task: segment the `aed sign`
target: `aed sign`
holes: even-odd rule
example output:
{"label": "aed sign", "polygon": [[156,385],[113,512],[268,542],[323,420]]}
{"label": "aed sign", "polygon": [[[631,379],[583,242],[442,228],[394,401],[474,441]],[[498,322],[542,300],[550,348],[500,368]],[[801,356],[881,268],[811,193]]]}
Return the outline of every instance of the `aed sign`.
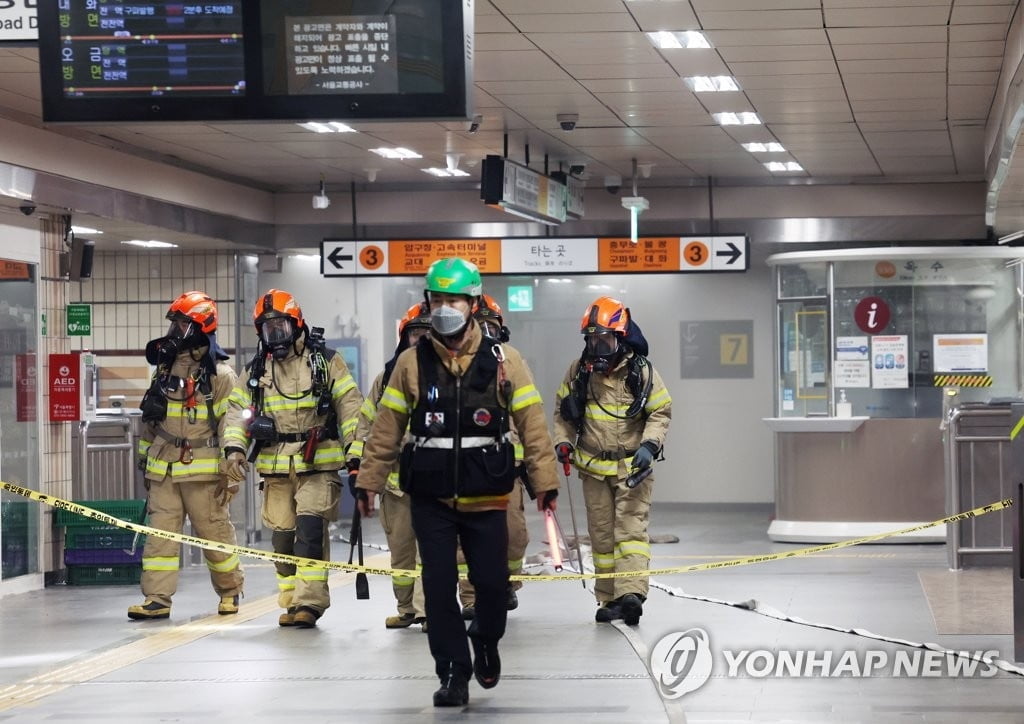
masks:
{"label": "aed sign", "polygon": [[49,354],[48,380],[49,400],[49,421],[58,422],[81,421],[81,395],[80,360],[78,354]]}
{"label": "aed sign", "polygon": [[67,330],[67,336],[87,336],[91,335],[91,304],[66,304]]}

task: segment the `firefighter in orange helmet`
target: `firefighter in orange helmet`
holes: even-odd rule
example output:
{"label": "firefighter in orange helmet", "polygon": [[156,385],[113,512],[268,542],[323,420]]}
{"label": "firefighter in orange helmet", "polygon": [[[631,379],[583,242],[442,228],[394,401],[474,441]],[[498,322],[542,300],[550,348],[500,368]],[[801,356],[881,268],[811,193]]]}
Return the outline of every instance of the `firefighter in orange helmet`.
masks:
{"label": "firefighter in orange helmet", "polygon": [[[214,300],[199,290],[181,294],[171,305],[165,317],[171,321],[166,335],[151,341],[146,348],[146,360],[155,367],[152,382],[141,403],[143,428],[138,445],[139,467],[144,470],[148,497],[149,526],[180,534],[187,515],[198,538],[235,545],[236,539],[228,504],[238,489],[238,482],[227,478],[220,457],[220,443],[225,431],[227,401],[236,379],[233,369],[223,361],[228,358],[216,341],[217,309]],[[179,572],[179,542],[151,536],[147,538],[143,551],[141,587],[146,600],[128,608],[128,616],[135,620],[168,619]],[[244,578],[238,555],[205,549],[204,555],[219,602],[218,614],[237,614]]]}
{"label": "firefighter in orange helmet", "polygon": [[[529,541],[524,505],[524,491],[523,478],[525,471],[523,460],[523,448],[513,426],[510,432],[515,451],[515,461],[519,473],[507,507],[508,541],[508,568],[510,576],[522,574],[525,554]],[[485,338],[493,343],[504,343],[510,340],[510,330],[504,325],[501,306],[489,295],[482,293],[473,311],[473,316],[478,323]],[[472,620],[475,615],[475,589],[466,576],[469,572],[461,546],[457,555],[460,573],[459,590],[463,619]],[[522,581],[509,581],[506,605],[507,610],[515,610],[519,604],[516,592],[522,588]]]}
{"label": "firefighter in orange helmet", "polygon": [[[347,452],[350,481],[353,485],[357,478],[365,443],[377,413],[377,408],[400,353],[415,345],[430,329],[430,310],[422,301],[409,307],[399,326],[399,341],[394,354],[374,381],[370,393],[363,401],[357,426],[356,439]],[[410,498],[399,488],[399,474],[397,466],[388,474],[386,487],[380,501],[381,526],[384,530],[391,555],[391,569],[396,570],[413,570],[419,567],[415,535],[412,528]],[[389,629],[406,628],[415,623],[426,624],[421,578],[392,575],[393,591],[397,605],[397,615],[385,617],[385,626]]]}
{"label": "firefighter in orange helmet", "polygon": [[[653,460],[661,455],[671,416],[671,397],[658,373],[647,359],[648,344],[625,306],[617,299],[601,296],[586,308],[579,327],[586,343],[581,358],[572,362],[557,393],[554,415],[554,436],[557,459],[564,465],[573,462],[582,481],[596,573],[606,573],[648,570],[650,561],[650,547],[647,527],[654,477],[651,473]],[[648,592],[648,579],[643,577],[597,579],[594,592],[600,606],[595,617],[598,623],[621,619],[628,625],[638,624]]]}
{"label": "firefighter in orange helmet", "polygon": [[[245,380],[236,385],[230,396],[223,444],[229,476],[239,481],[245,477],[249,460],[254,460],[257,471],[263,478],[262,522],[272,530],[273,551],[318,560],[330,560],[328,523],[337,519],[341,482],[339,472],[344,466],[343,448],[353,441],[362,397],[342,356],[324,345],[321,329],[309,328],[293,295],[273,288],[259,297],[252,316],[259,339],[257,353],[247,366]],[[279,603],[285,610],[279,618],[279,625],[312,629],[330,604],[326,568],[276,563]]]}

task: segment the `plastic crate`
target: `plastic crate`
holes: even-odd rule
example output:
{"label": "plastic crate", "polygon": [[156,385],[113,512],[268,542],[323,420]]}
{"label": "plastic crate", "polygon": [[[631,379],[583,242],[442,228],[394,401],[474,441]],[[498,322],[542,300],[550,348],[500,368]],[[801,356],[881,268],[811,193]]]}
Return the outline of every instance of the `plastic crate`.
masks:
{"label": "plastic crate", "polygon": [[141,579],[142,568],[140,564],[129,564],[125,565],[76,565],[67,567],[67,579],[68,585],[121,585],[138,584]]}
{"label": "plastic crate", "polygon": [[[145,515],[146,501],[142,499],[129,499],[125,500],[94,500],[72,501],[77,504],[96,510],[129,522],[142,523]],[[79,527],[95,527],[99,525],[103,525],[101,521],[79,515],[62,509],[57,509],[55,517],[56,526]]]}
{"label": "plastic crate", "polygon": [[139,551],[145,544],[146,536],[140,534],[137,541],[135,540],[136,534],[114,526],[95,526],[93,527],[76,527],[68,528],[65,538],[65,550],[94,549],[130,549],[134,544]]}
{"label": "plastic crate", "polygon": [[117,548],[103,549],[65,549],[64,554],[64,561],[67,566],[82,565],[119,565],[141,563],[142,557],[142,548],[138,547],[134,553],[129,550]]}

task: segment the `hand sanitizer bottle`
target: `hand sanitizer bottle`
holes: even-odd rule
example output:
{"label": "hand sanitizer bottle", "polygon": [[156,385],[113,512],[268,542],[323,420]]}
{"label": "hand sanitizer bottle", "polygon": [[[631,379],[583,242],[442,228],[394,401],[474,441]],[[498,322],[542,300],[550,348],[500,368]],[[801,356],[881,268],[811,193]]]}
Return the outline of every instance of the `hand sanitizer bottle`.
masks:
{"label": "hand sanitizer bottle", "polygon": [[841,389],[839,400],[836,404],[836,417],[843,418],[847,418],[852,417],[852,405],[847,399],[845,389]]}

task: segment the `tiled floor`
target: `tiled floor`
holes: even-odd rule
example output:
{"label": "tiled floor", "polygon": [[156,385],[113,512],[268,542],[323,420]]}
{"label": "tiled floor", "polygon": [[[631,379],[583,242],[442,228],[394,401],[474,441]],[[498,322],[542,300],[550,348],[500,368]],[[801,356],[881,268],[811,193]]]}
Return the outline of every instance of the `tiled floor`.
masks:
{"label": "tiled floor", "polygon": [[[593,599],[578,582],[527,582],[502,645],[502,684],[486,691],[471,683],[470,704],[463,710],[434,710],[430,704],[435,684],[425,636],[418,628],[385,631],[382,619],[394,609],[387,579],[371,578],[371,601],[355,601],[351,575],[331,575],[334,604],[314,631],[278,628],[272,567],[256,560],[247,563],[247,594],[239,616],[218,617],[204,568],[184,572],[170,621],[134,623],[125,616],[127,606],[141,599],[136,587],[56,587],[0,600],[0,719],[21,722],[393,722],[418,720],[527,722],[786,721],[809,722],[1024,722],[1024,677],[1006,673],[969,677],[892,675],[896,658],[936,656],[907,646],[787,622],[733,606],[668,595],[664,590],[733,602],[750,602],[810,621],[969,651],[996,651],[1001,658],[1013,660],[1012,637],[1002,634],[938,635],[918,573],[946,571],[945,549],[940,545],[872,546],[757,565],[658,578],[640,625],[633,630],[593,623]],[[763,507],[720,509],[661,506],[652,513],[651,533],[676,533],[681,542],[654,546],[654,567],[667,567],[796,547],[769,542],[765,534],[770,510]],[[663,698],[646,667],[647,654],[667,647],[658,641],[690,629],[706,631],[712,668],[706,683],[676,699]],[[814,664],[804,676],[775,676],[770,666],[799,657]],[[690,685],[701,682],[701,655],[691,654],[689,676],[677,677]],[[540,518],[531,511],[532,553],[543,553]],[[378,524],[364,525],[368,542],[383,542]],[[822,677],[823,667],[833,673],[845,655],[845,675]],[[876,664],[868,676],[853,676],[870,661]],[[930,671],[945,672],[943,661],[932,662]],[[333,557],[344,557],[340,543]]]}

